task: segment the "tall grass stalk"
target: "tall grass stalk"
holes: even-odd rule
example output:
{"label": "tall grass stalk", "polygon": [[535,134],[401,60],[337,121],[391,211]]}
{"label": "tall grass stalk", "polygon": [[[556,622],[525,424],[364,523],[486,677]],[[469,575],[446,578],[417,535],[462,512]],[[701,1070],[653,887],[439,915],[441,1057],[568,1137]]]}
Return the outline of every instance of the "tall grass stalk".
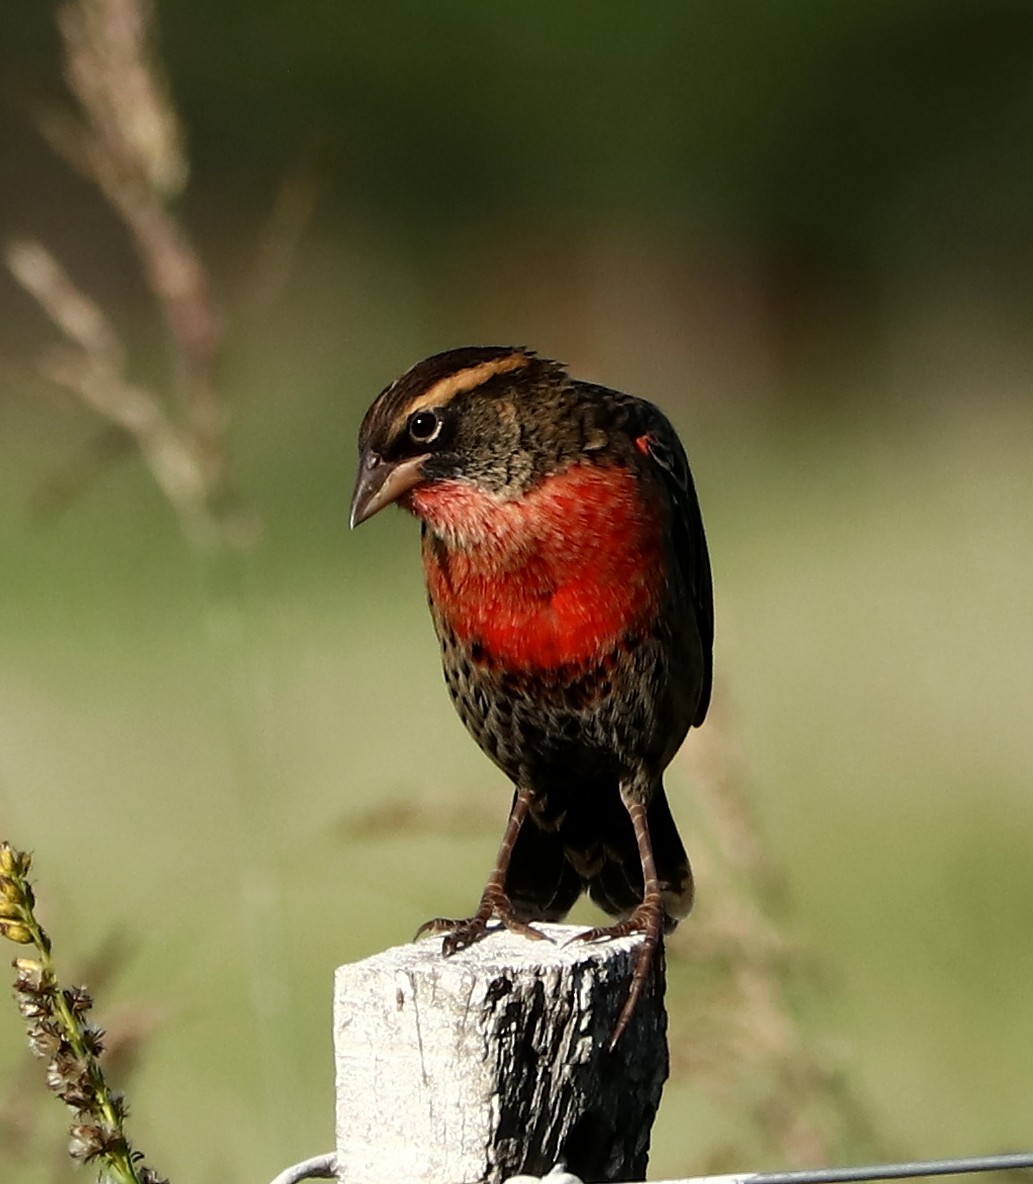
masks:
{"label": "tall grass stalk", "polygon": [[[124,225],[167,330],[173,363],[167,391],[139,384],[127,371],[128,350],[102,308],[73,281],[44,244],[27,238],[7,244],[8,268],[59,329],[62,344],[42,361],[43,372],[93,411],[102,426],[91,451],[106,463],[117,451],[107,446],[113,436],[131,442],[173,510],[196,569],[205,629],[232,762],[240,841],[227,844],[241,853],[240,884],[254,1035],[263,1070],[267,1132],[282,1128],[282,1096],[291,1092],[297,1074],[287,982],[286,925],[281,885],[275,869],[266,804],[271,796],[257,715],[247,583],[248,553],[258,535],[254,521],[241,509],[229,463],[226,406],[216,373],[225,326],[214,301],[206,267],[173,207],[185,189],[189,170],[182,131],[158,53],[154,4],[146,0],[71,0],[57,9],[65,78],[75,102],[71,109],[49,112],[40,121],[46,138],[69,165],[94,184]],[[75,471],[92,475],[94,465],[78,465]]]}

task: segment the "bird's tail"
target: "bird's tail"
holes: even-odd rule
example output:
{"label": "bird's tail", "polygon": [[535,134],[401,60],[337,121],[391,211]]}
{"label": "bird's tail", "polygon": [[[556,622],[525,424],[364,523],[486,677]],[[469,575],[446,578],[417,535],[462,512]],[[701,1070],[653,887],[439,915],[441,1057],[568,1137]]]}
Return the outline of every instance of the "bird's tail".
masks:
{"label": "bird's tail", "polygon": [[[619,917],[629,914],[643,899],[643,881],[640,856],[631,820],[614,786],[567,802],[568,810],[551,825],[540,826],[533,816],[524,823],[514,847],[506,879],[506,891],[520,918],[530,920],[561,920],[584,890],[607,913]],[[653,796],[647,810],[647,822],[665,910],[665,927],[669,932],[692,908],[694,889],[690,865],[662,786]]]}
{"label": "bird's tail", "polygon": [[505,882],[505,890],[516,913],[522,920],[561,921],[585,889],[584,881],[567,858],[558,828],[544,829],[529,817],[521,828],[512,852]]}

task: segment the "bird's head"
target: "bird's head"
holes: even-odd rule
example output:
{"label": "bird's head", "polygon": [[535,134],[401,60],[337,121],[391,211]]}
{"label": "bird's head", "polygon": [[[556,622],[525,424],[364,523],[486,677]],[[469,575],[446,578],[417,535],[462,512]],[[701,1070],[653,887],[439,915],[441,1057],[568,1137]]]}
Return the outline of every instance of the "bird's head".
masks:
{"label": "bird's head", "polygon": [[556,431],[568,418],[553,413],[566,399],[570,384],[561,366],[520,347],[467,347],[453,350],[422,360],[379,394],[364,417],[359,434],[359,467],[351,508],[351,526],[355,526],[418,489],[447,481],[464,483],[484,494],[501,499],[518,495],[550,468],[562,464],[564,455],[576,451],[579,432]]}

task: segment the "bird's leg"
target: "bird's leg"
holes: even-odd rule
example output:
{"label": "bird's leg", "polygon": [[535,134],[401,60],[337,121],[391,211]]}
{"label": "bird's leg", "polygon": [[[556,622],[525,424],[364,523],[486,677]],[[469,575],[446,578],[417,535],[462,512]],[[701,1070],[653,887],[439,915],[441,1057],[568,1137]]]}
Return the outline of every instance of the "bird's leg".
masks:
{"label": "bird's leg", "polygon": [[512,854],[520,829],[526,819],[531,803],[531,792],[526,789],[518,789],[492,872],[485,887],[478,910],[473,916],[462,920],[435,918],[423,924],[417,932],[417,938],[426,932],[446,932],[442,945],[443,956],[449,956],[473,944],[485,936],[492,918],[496,919],[506,928],[535,940],[550,940],[547,936],[517,917],[504,885]]}
{"label": "bird's leg", "polygon": [[608,926],[597,927],[577,935],[571,940],[591,942],[609,940],[640,933],[644,936],[635,955],[628,993],[612,1033],[609,1048],[613,1049],[629,1022],[649,976],[652,963],[662,939],[664,909],[655,864],[649,831],[645,803],[625,797],[625,803],[632,821],[641,864],[644,888],[642,901],[625,919]]}

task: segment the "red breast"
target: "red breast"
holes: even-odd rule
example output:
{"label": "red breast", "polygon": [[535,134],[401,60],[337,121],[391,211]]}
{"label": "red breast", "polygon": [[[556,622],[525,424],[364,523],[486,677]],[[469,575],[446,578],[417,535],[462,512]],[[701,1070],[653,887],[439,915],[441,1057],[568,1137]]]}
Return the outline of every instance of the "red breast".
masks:
{"label": "red breast", "polygon": [[461,480],[446,480],[420,486],[407,493],[405,502],[428,526],[423,555],[429,593],[444,622],[463,644],[480,647],[487,663],[522,671],[581,664],[611,652],[620,640],[647,627],[658,611],[664,585],[663,508],[646,500],[641,480],[626,466],[581,464],[549,477],[518,498],[502,499]]}

